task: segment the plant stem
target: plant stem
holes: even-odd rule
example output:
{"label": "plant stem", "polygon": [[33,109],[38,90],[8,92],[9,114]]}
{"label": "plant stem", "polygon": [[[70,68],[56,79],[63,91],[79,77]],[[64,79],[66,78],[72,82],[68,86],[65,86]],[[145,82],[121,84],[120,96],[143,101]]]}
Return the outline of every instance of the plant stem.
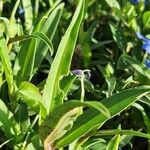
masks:
{"label": "plant stem", "polygon": [[2,16],[3,6],[3,0],[0,0],[0,16]]}
{"label": "plant stem", "polygon": [[81,82],[81,96],[80,101],[83,102],[84,102],[85,91],[84,88],[84,76],[81,76],[81,80],[80,78]]}
{"label": "plant stem", "polygon": [[15,18],[15,15],[18,7],[20,3],[20,0],[17,0],[14,7],[12,11],[11,18]]}
{"label": "plant stem", "polygon": [[39,0],[36,0],[35,5],[34,18],[37,18],[39,9]]}

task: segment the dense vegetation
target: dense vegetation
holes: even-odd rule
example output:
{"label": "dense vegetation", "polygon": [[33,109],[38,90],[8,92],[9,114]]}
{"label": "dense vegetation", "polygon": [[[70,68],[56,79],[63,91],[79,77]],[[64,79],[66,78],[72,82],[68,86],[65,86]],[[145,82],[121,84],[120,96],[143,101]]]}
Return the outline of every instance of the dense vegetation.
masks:
{"label": "dense vegetation", "polygon": [[150,0],[15,0],[0,0],[0,136],[0,149],[11,150],[52,150],[56,149],[63,150],[150,150],[150,65],[150,13],[149,9],[150,5]]}

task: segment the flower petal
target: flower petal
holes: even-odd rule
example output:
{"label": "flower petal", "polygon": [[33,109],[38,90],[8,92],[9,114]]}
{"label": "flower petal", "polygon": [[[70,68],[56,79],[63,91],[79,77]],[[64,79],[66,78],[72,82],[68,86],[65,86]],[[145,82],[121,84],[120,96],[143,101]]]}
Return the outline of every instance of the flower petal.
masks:
{"label": "flower petal", "polygon": [[150,39],[149,39],[145,37],[141,34],[138,32],[136,34],[138,38],[146,42],[149,42],[150,40]]}
{"label": "flower petal", "polygon": [[147,67],[150,68],[150,60],[146,59],[148,60],[144,60],[146,61],[144,62]]}
{"label": "flower petal", "polygon": [[73,70],[72,73],[76,75],[80,75],[80,76],[84,75],[84,71],[80,69],[75,69],[77,70]]}
{"label": "flower petal", "polygon": [[143,47],[141,48],[145,49],[148,54],[150,54],[150,42],[147,42],[141,46]]}

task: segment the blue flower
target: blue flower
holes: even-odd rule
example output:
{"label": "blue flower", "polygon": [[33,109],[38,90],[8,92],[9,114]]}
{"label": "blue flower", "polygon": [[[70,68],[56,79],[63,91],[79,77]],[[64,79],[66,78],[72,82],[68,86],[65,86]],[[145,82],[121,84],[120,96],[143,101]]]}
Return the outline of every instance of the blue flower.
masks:
{"label": "blue flower", "polygon": [[87,70],[75,69],[77,70],[73,70],[72,73],[78,76],[82,76],[87,79],[89,80],[91,77],[91,75],[90,70],[86,69]]}
{"label": "blue flower", "polygon": [[138,38],[142,40],[144,43],[142,46],[143,49],[146,50],[147,53],[150,54],[150,39],[147,38],[142,35],[138,32],[136,34]]}
{"label": "blue flower", "polygon": [[72,73],[79,76],[85,75],[84,74],[83,70],[79,69],[75,69],[77,70],[73,70]]}
{"label": "blue flower", "polygon": [[145,65],[148,67],[146,68],[150,68],[150,60],[146,59],[148,60],[145,60]]}
{"label": "blue flower", "polygon": [[133,4],[138,4],[139,2],[139,0],[131,0],[129,1]]}

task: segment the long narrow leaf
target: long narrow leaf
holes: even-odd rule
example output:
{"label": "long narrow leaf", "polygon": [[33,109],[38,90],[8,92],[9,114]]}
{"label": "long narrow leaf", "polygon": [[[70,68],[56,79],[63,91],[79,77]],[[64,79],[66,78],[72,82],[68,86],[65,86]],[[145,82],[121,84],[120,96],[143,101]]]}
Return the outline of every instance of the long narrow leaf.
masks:
{"label": "long narrow leaf", "polygon": [[[18,85],[23,81],[29,81],[32,77],[40,65],[48,50],[49,48],[51,51],[51,55],[52,53],[52,45],[50,42],[52,39],[57,28],[60,17],[62,13],[62,10],[64,5],[63,4],[59,4],[54,10],[48,17],[46,21],[44,21],[45,19],[45,17],[41,19],[41,20],[37,25],[35,28],[33,33],[29,36],[17,37],[20,39],[15,38],[10,40],[9,42],[12,42],[16,40],[21,40],[30,38],[34,36],[34,37],[38,37],[41,39],[39,40],[35,39],[31,39],[24,41],[15,62],[14,69],[14,73],[16,82]],[[46,42],[47,44],[44,43]],[[42,46],[41,44],[42,42]]]}
{"label": "long narrow leaf", "polygon": [[116,129],[112,130],[103,130],[97,131],[92,133],[91,136],[93,135],[94,136],[106,136],[118,134],[123,135],[127,135],[141,137],[145,138],[150,139],[150,135],[145,133],[143,133],[139,131],[129,130],[125,130]]}
{"label": "long narrow leaf", "polygon": [[62,94],[62,90],[61,92],[59,85],[59,82],[61,78],[69,73],[70,66],[72,57],[74,50],[78,34],[82,19],[83,19],[84,14],[85,0],[81,0],[79,3],[70,25],[67,30],[59,45],[57,53],[51,67],[43,92],[43,100],[46,105],[47,109],[47,113],[49,113],[50,108],[53,108],[62,103],[62,99],[55,99],[57,96]]}
{"label": "long narrow leaf", "polygon": [[36,45],[36,39],[31,39],[33,40],[29,40],[23,41],[21,48],[15,62],[14,69],[14,75],[16,82],[17,85],[21,85],[19,84],[23,81],[29,81],[31,77],[32,72],[34,64],[35,57]]}
{"label": "long narrow leaf", "polygon": [[7,47],[6,41],[3,36],[4,35],[0,35],[0,55],[3,67],[4,67],[5,74],[9,89],[9,92],[12,92],[13,90],[13,76],[12,72],[11,63],[9,57],[9,55]]}
{"label": "long narrow leaf", "polygon": [[[82,136],[93,128],[107,121],[109,119],[103,115],[98,113],[99,112],[93,109],[89,109],[79,117],[77,119],[72,129],[59,140],[56,143],[56,147],[61,147],[66,145],[72,142],[78,138]],[[133,103],[140,97],[150,91],[150,87],[148,86],[142,86],[144,87],[140,87],[133,89],[124,90],[124,91],[112,96],[101,101],[106,107],[109,111],[112,117],[113,116],[114,116],[121,112]]]}
{"label": "long narrow leaf", "polygon": [[50,146],[53,142],[61,137],[72,127],[73,123],[73,122],[77,117],[81,109],[79,108],[85,106],[92,107],[98,110],[100,115],[101,113],[108,117],[109,119],[110,115],[106,107],[102,104],[98,102],[82,102],[73,100],[68,102],[67,102],[59,106],[53,111],[49,114],[40,127],[40,131],[41,139],[44,141],[45,145],[46,146],[50,144]]}
{"label": "long narrow leaf", "polygon": [[118,150],[120,141],[120,135],[116,135],[116,136],[112,138],[108,145],[107,144],[106,150]]}
{"label": "long narrow leaf", "polygon": [[32,109],[36,112],[37,112],[38,114],[40,109],[40,113],[41,117],[44,117],[46,113],[46,110],[43,103],[42,102],[42,97],[36,86],[35,86],[32,84],[28,82],[22,82],[20,86],[19,87],[19,88],[16,92],[17,99],[18,99],[24,102]]}
{"label": "long narrow leaf", "polygon": [[[17,84],[19,84],[23,81],[29,81],[31,79],[32,75],[33,68],[34,64],[36,49],[36,39],[31,40],[31,42],[30,43],[28,39],[35,37],[41,40],[47,45],[50,50],[51,54],[53,53],[53,46],[51,42],[48,37],[44,34],[40,32],[35,32],[31,35],[27,36],[21,36],[16,39],[13,40],[20,40],[18,41],[26,40],[22,45],[22,47],[19,54],[17,60],[19,61],[16,61],[14,69],[14,73],[16,76]],[[25,51],[26,45],[28,46],[28,44],[30,45],[27,51]],[[25,56],[27,57],[24,57]]]}
{"label": "long narrow leaf", "polygon": [[9,139],[14,138],[12,139],[17,138],[17,134],[21,133],[20,132],[20,129],[18,124],[16,122],[13,116],[13,115],[8,109],[2,100],[0,100],[0,127],[8,138]]}
{"label": "long narrow leaf", "polygon": [[[61,4],[57,6],[49,16],[46,17],[48,17],[46,21],[44,22],[42,27],[41,27],[39,31],[45,34],[50,40],[51,42],[53,38],[59,23],[62,13],[64,5],[64,3],[61,3]],[[48,46],[43,43],[43,42],[38,40],[37,43],[37,47],[34,66],[33,73],[31,74],[34,74],[36,72],[44,58],[48,51]]]}
{"label": "long narrow leaf", "polygon": [[26,30],[28,30],[32,27],[33,17],[33,12],[32,7],[31,0],[22,0],[23,7],[25,12],[25,24]]}

